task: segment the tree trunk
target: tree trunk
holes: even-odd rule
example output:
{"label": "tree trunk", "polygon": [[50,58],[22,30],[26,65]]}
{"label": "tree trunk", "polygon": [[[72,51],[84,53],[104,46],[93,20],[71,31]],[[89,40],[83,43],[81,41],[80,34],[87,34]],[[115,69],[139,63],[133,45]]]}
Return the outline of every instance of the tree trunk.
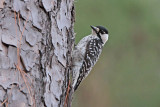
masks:
{"label": "tree trunk", "polygon": [[74,42],[73,28],[74,20],[74,0],[1,0],[0,3],[0,106],[5,107],[67,107],[71,106],[72,93],[70,93],[70,81],[71,59],[71,53],[73,48]]}

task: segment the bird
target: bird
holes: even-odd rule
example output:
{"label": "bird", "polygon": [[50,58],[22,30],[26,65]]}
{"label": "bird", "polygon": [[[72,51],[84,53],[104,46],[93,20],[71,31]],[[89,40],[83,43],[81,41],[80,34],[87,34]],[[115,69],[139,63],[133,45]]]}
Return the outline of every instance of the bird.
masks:
{"label": "bird", "polygon": [[79,42],[75,47],[72,53],[72,86],[73,90],[76,91],[81,82],[86,78],[96,63],[99,58],[100,55],[105,44],[108,40],[109,36],[108,31],[105,27],[101,26],[90,26],[92,30],[90,35],[86,36],[79,41]]}

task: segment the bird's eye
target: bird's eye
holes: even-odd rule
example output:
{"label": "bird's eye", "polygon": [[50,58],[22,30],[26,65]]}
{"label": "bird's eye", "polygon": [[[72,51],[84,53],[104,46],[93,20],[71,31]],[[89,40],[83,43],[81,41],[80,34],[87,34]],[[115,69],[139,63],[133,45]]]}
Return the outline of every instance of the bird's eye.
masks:
{"label": "bird's eye", "polygon": [[102,31],[99,33],[104,34],[104,32]]}

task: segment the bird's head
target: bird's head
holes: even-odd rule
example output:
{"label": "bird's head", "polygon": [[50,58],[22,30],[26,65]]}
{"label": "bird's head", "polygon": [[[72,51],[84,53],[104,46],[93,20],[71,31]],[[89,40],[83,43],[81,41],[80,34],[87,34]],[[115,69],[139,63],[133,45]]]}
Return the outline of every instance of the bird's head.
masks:
{"label": "bird's head", "polygon": [[109,37],[108,32],[108,31],[105,27],[101,26],[91,26],[92,30],[92,35],[96,35],[97,36],[101,39],[103,44],[105,44],[108,39],[108,35]]}

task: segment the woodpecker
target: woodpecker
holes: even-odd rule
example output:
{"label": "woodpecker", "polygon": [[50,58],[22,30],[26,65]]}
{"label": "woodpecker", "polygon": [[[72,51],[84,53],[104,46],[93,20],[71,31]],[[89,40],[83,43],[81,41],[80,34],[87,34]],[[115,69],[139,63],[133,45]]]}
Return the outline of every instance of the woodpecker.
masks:
{"label": "woodpecker", "polygon": [[90,35],[87,36],[80,40],[80,42],[75,47],[73,51],[72,59],[73,63],[72,70],[73,71],[72,86],[75,92],[80,84],[88,75],[92,69],[92,68],[96,63],[99,58],[100,55],[102,51],[102,49],[105,44],[108,40],[109,34],[108,35],[108,31],[105,27],[101,26],[91,26],[92,31]]}

